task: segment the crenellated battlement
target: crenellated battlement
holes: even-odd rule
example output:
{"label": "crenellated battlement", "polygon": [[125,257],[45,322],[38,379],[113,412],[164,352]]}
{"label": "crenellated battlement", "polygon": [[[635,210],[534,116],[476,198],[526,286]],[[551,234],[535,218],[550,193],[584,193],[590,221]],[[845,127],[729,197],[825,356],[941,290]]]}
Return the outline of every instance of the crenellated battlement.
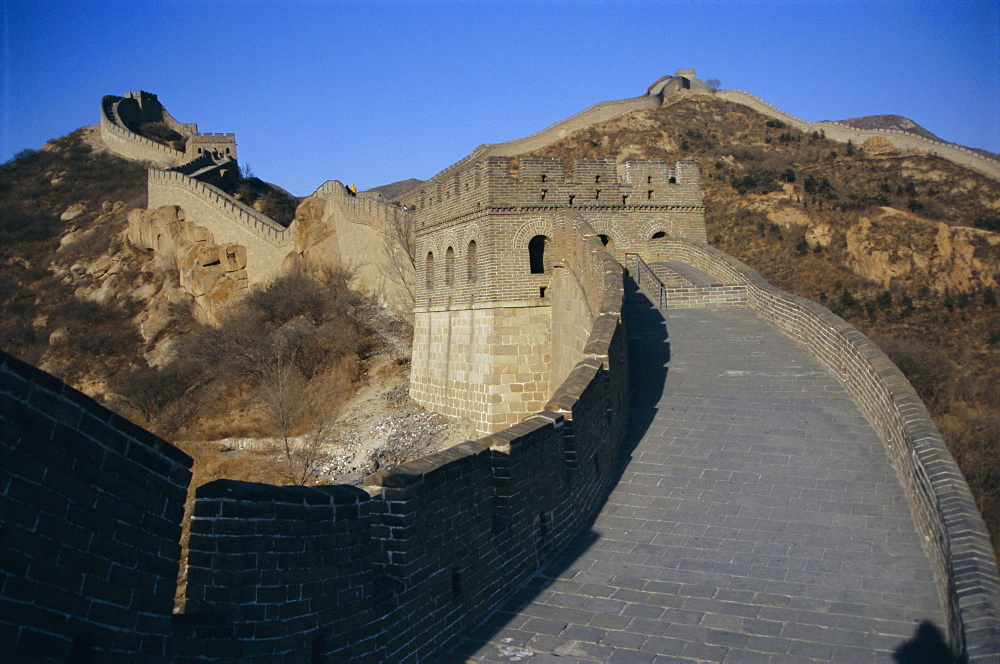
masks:
{"label": "crenellated battlement", "polygon": [[672,164],[657,160],[630,161],[620,165],[609,159],[580,159],[568,160],[546,157],[488,157],[465,168],[431,180],[409,197],[417,210],[418,228],[426,228],[484,209],[518,208],[553,209],[568,207],[620,212],[624,210],[679,208],[704,209],[700,186],[700,172],[695,161],[685,161]]}
{"label": "crenellated battlement", "polygon": [[[149,162],[162,167],[175,167],[197,158],[206,153],[210,153],[220,158],[237,159],[235,133],[199,133],[195,123],[180,123],[170,115],[160,102],[155,94],[142,91],[133,91],[121,96],[108,95],[102,98],[101,125],[102,138],[109,147],[126,158]],[[185,138],[185,151],[179,151],[135,133],[132,128],[143,122],[162,122]]]}

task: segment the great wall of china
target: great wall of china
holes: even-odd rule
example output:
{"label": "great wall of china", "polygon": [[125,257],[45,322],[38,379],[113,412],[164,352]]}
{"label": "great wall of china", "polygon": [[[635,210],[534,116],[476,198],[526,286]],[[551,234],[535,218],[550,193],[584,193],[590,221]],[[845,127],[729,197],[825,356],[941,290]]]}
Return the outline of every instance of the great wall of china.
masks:
{"label": "great wall of china", "polygon": [[[625,268],[653,300],[667,307],[749,307],[812,352],[847,388],[885,444],[924,542],[947,618],[948,641],[961,659],[986,662],[1000,649],[1000,583],[989,538],[966,485],[920,401],[897,368],[858,331],[822,307],[777,290],[744,265],[706,245],[698,169],[694,163],[579,161],[510,157],[551,142],[582,126],[704,88],[689,69],[656,82],[643,97],[597,105],[532,137],[479,149],[405,197],[408,209],[352,196],[338,182],[326,182],[312,198],[322,224],[295,222],[286,230],[212,186],[177,171],[149,170],[149,206],[178,205],[219,242],[245,246],[249,280],[265,281],[296,257],[339,260],[363,251],[374,257],[360,274],[370,288],[388,293],[400,285],[384,281],[387,226],[404,219],[415,229],[413,397],[430,409],[475,419],[485,437],[366,477],[364,486],[279,487],[220,480],[198,488],[192,524],[185,613],[171,614],[178,570],[180,524],[192,460],[177,449],[100,406],[57,380],[4,354],[0,360],[0,424],[5,456],[2,504],[5,544],[0,603],[0,651],[41,660],[98,661],[422,661],[441,656],[556,553],[599,505],[612,479],[627,423],[629,365],[622,316]],[[199,156],[152,147],[114,121],[122,109],[102,102],[102,132],[109,147],[134,158],[174,168]],[[687,265],[710,277],[684,286],[664,286],[650,275],[681,274]],[[974,169],[1000,169],[956,148]],[[829,123],[807,123],[840,140]],[[192,136],[197,128],[170,121]]]}

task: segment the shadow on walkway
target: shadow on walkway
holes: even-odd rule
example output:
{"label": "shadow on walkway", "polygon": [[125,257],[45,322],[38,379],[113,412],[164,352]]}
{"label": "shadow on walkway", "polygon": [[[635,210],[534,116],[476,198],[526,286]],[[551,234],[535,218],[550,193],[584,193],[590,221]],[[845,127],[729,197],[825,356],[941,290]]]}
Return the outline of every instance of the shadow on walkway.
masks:
{"label": "shadow on walkway", "polygon": [[[633,279],[626,276],[623,317],[628,337],[630,376],[630,402],[629,423],[620,452],[619,462],[602,498],[594,511],[562,550],[557,553],[504,603],[481,623],[465,635],[465,639],[446,656],[446,661],[461,662],[471,658],[496,636],[526,607],[596,542],[600,536],[592,527],[631,459],[631,455],[654,419],[665,385],[670,357],[670,347],[664,316],[639,290]],[[525,650],[512,642],[507,653],[501,645],[502,661],[518,661],[518,657],[532,657],[533,662],[543,661],[548,656]]]}

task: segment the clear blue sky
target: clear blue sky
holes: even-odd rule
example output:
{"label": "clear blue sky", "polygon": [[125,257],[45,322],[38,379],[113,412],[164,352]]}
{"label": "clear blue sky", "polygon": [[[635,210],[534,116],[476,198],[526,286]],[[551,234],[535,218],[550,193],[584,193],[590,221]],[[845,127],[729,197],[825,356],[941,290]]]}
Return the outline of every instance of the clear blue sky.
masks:
{"label": "clear blue sky", "polygon": [[700,78],[720,78],[723,87],[744,89],[795,115],[812,121],[888,113],[905,115],[947,140],[1000,153],[1000,4],[995,0],[917,2],[829,0],[550,1],[528,2],[475,1],[342,2],[324,1],[151,0],[103,1],[0,0],[3,39],[0,66],[0,161],[99,119],[100,96],[141,89],[153,92],[181,122],[197,122],[201,131],[235,131],[241,160],[259,176],[304,196],[331,178],[366,188],[410,177],[427,178],[481,144],[525,136],[597,102],[640,95],[657,78],[681,68],[696,68]]}

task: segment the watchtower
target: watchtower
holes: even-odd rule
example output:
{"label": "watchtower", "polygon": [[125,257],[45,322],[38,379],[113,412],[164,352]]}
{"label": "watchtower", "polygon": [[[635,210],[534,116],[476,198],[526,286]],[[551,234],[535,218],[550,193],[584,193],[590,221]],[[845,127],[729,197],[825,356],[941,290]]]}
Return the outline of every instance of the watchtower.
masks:
{"label": "watchtower", "polygon": [[698,166],[693,162],[635,161],[617,165],[613,160],[567,160],[545,157],[490,157],[426,182],[416,193],[417,286],[411,396],[425,407],[448,415],[473,419],[484,433],[512,424],[543,407],[552,389],[552,278],[573,251],[576,238],[558,218],[569,211],[594,227],[609,252],[620,261],[629,250],[655,256],[657,243],[670,236],[705,240],[704,215]]}

